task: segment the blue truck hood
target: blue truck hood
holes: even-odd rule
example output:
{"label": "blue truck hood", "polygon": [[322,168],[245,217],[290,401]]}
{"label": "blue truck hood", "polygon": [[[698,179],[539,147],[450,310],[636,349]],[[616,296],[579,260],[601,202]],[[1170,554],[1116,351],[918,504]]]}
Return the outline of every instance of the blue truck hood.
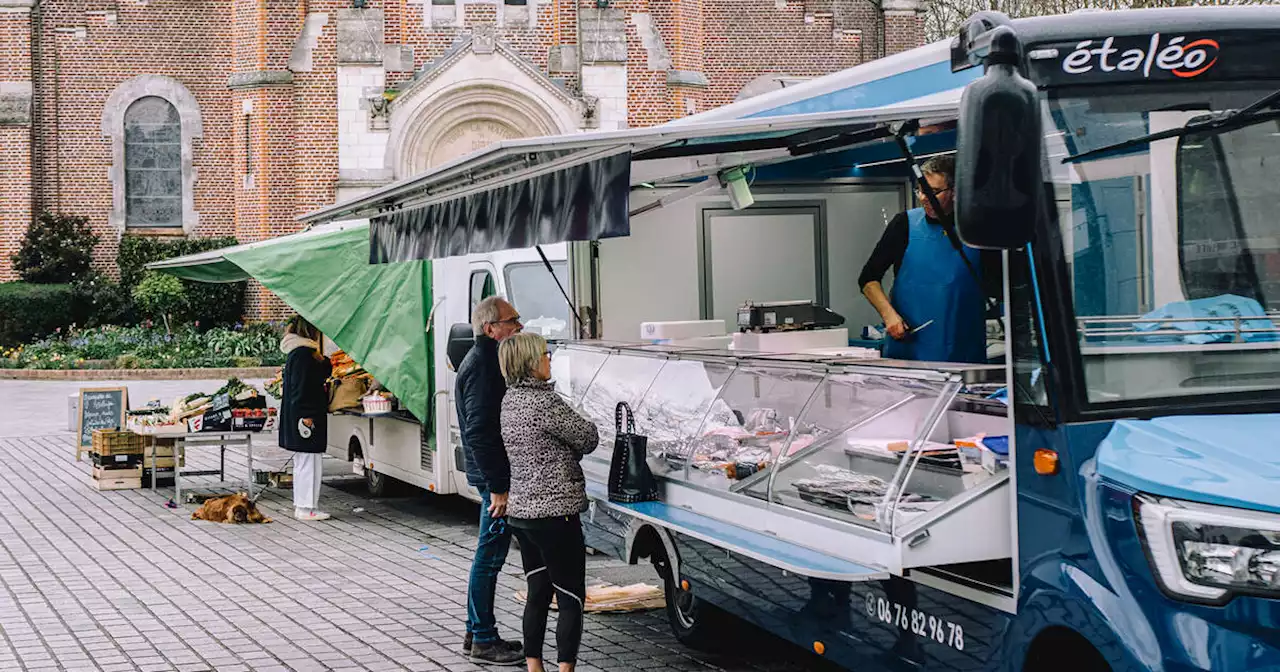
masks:
{"label": "blue truck hood", "polygon": [[1280,513],[1280,415],[1257,415],[1168,417],[1146,421],[1118,421],[1099,446],[1096,461],[1099,476],[1146,493],[1198,502]]}

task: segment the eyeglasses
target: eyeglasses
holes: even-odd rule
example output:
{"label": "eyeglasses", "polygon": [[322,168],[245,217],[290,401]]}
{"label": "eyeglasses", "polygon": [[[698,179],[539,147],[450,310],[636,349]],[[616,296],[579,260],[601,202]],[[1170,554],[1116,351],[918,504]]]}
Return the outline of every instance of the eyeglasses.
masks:
{"label": "eyeglasses", "polygon": [[[954,187],[949,187],[942,189],[933,189],[935,195],[939,196],[952,190]],[[919,187],[915,188],[915,193],[922,197],[925,197],[924,191]]]}
{"label": "eyeglasses", "polygon": [[517,315],[512,317],[500,320],[491,321],[489,324],[519,324],[521,319],[519,315]]}

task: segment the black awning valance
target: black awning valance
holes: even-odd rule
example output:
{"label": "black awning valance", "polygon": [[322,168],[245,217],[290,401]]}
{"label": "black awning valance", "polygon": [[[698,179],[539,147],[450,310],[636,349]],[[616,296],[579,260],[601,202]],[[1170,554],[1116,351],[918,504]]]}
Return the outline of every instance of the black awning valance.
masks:
{"label": "black awning valance", "polygon": [[382,263],[441,258],[574,241],[585,241],[629,235],[628,205],[631,157],[628,151],[547,173],[531,176],[512,183],[418,208],[398,211],[372,218],[370,234],[370,263]]}

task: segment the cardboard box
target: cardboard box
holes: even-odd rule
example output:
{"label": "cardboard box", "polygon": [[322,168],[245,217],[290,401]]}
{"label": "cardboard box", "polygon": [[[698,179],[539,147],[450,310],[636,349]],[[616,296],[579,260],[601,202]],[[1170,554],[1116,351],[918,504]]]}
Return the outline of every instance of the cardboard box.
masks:
{"label": "cardboard box", "polygon": [[231,431],[232,414],[230,407],[217,411],[207,411],[202,415],[187,419],[188,431],[192,433],[226,431]]}

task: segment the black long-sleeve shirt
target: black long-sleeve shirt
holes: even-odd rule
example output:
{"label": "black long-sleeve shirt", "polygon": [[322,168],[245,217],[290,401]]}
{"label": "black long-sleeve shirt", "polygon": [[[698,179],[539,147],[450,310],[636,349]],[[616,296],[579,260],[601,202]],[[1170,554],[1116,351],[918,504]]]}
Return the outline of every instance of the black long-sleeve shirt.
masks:
{"label": "black long-sleeve shirt", "polygon": [[[869,282],[881,282],[891,266],[897,278],[909,241],[909,224],[907,214],[903,212],[895,216],[889,223],[862,269],[858,281],[860,291]],[[982,250],[979,266],[974,270],[980,275],[984,292],[990,297],[998,297],[1002,295],[1003,274],[1001,261],[1002,257],[998,250]],[[933,221],[929,220],[932,225],[940,225]]]}

